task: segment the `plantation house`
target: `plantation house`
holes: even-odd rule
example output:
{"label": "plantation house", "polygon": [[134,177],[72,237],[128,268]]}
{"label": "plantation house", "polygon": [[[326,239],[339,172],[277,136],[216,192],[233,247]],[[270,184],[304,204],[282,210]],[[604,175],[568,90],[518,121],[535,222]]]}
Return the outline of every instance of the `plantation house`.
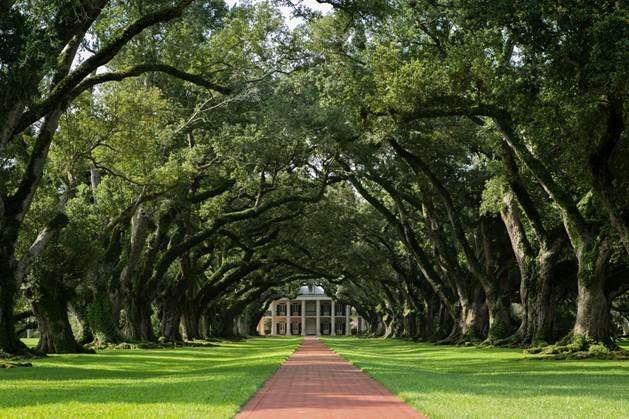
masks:
{"label": "plantation house", "polygon": [[257,329],[260,335],[301,335],[306,336],[333,335],[350,335],[352,323],[357,330],[362,330],[364,323],[360,317],[352,314],[352,308],[348,305],[337,302],[325,294],[324,288],[317,286],[302,286],[299,290],[297,297],[293,299],[284,298],[271,302],[270,307],[260,321]]}

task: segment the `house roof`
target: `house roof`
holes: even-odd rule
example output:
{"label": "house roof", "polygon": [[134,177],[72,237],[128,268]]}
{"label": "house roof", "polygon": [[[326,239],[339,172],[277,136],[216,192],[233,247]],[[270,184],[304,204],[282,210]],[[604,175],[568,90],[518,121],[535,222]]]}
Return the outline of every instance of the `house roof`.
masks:
{"label": "house roof", "polygon": [[311,295],[326,296],[325,292],[323,288],[319,286],[301,286],[298,292],[298,295]]}

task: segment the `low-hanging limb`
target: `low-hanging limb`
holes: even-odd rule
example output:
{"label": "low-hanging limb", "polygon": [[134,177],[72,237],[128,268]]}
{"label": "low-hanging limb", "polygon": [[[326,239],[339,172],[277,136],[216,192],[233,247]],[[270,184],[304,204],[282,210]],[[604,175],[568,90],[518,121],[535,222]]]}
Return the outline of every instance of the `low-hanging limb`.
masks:
{"label": "low-hanging limb", "polygon": [[406,161],[417,176],[424,176],[428,179],[440,196],[446,208],[447,215],[453,230],[455,239],[466,258],[470,271],[484,288],[490,314],[490,326],[488,339],[491,341],[504,338],[511,334],[511,318],[509,308],[506,301],[501,294],[500,288],[495,277],[492,277],[491,273],[487,271],[468,242],[460,217],[455,207],[451,194],[426,163],[418,156],[407,151],[395,139],[388,139],[388,142],[396,153]]}
{"label": "low-hanging limb", "polygon": [[447,340],[454,341],[461,339],[478,339],[482,328],[476,323],[480,320],[480,316],[477,312],[478,307],[473,302],[473,296],[474,288],[472,282],[473,276],[465,269],[461,267],[457,259],[455,250],[446,244],[441,232],[436,227],[436,216],[432,201],[425,192],[423,200],[396,187],[391,182],[371,171],[368,177],[385,189],[390,196],[398,201],[398,207],[402,206],[401,201],[405,201],[423,214],[426,221],[427,234],[434,246],[440,262],[444,266],[443,273],[448,280],[451,287],[455,291],[459,301],[459,312],[455,327]]}
{"label": "low-hanging limb", "polygon": [[[514,128],[512,120],[508,114],[493,118],[502,133],[504,140],[514,153],[524,164],[557,205],[560,211],[565,229],[576,255],[578,263],[578,270],[577,274],[578,284],[577,314],[573,332],[575,343],[579,346],[587,346],[592,342],[601,342],[610,347],[615,347],[612,337],[612,331],[609,312],[609,303],[604,291],[606,279],[601,270],[596,268],[600,258],[605,256],[608,238],[605,226],[599,223],[586,220],[570,194],[555,181],[550,171],[526,146]],[[585,206],[592,205],[591,198]]]}
{"label": "low-hanging limb", "polygon": [[[378,200],[371,194],[367,190],[357,178],[356,176],[350,173],[347,178],[356,189],[377,211],[381,213],[396,230],[400,237],[410,250],[419,266],[422,273],[444,305],[450,308],[450,313],[453,319],[457,317],[454,309],[456,305],[454,300],[447,292],[442,280],[437,274],[431,264],[428,257],[416,240],[414,234],[409,229],[407,224],[402,222],[393,214]],[[346,170],[350,169],[346,165]]]}
{"label": "low-hanging limb", "polygon": [[[561,249],[565,242],[564,235],[556,232],[549,232],[545,227],[542,219],[521,177],[512,151],[506,144],[502,142],[502,159],[506,170],[508,183],[513,195],[509,192],[504,198],[505,207],[501,214],[506,227],[509,234],[521,275],[520,295],[523,307],[523,316],[521,325],[513,339],[528,343],[550,342],[552,338],[552,326],[554,322],[551,307],[552,282],[554,267],[558,261]],[[520,220],[520,208],[533,230],[534,245],[528,242]]]}
{"label": "low-hanging limb", "polygon": [[152,277],[151,282],[156,282],[163,276],[174,260],[189,249],[199,245],[209,238],[216,234],[222,227],[228,224],[257,217],[279,207],[293,203],[300,203],[304,204],[317,202],[323,198],[328,182],[328,175],[326,174],[320,187],[318,192],[312,195],[290,195],[273,200],[238,211],[227,212],[220,215],[214,219],[209,227],[183,240],[179,243],[175,244],[163,253],[156,264]]}

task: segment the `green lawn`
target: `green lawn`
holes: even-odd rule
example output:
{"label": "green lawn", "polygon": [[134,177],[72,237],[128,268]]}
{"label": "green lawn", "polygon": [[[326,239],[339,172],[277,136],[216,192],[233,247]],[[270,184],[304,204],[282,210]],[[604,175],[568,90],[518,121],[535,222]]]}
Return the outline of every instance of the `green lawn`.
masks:
{"label": "green lawn", "polygon": [[253,338],[245,341],[217,343],[218,347],[145,350],[109,350],[90,355],[62,355],[34,361],[32,368],[0,369],[0,417],[21,418],[82,418],[89,417],[112,418],[120,417],[225,418],[232,417],[237,411],[294,350],[301,339],[297,338]]}
{"label": "green lawn", "polygon": [[342,338],[324,338],[324,343],[397,394],[405,401],[431,418],[629,418],[629,361],[606,361],[596,360],[574,361],[544,361],[527,359],[520,350],[441,346],[397,340]]}

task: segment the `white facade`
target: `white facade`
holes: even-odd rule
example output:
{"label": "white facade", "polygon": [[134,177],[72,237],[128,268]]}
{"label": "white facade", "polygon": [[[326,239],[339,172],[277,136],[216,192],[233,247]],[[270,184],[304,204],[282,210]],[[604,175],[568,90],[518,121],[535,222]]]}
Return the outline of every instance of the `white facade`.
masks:
{"label": "white facade", "polygon": [[269,308],[258,324],[258,331],[260,335],[291,335],[314,336],[327,335],[331,336],[340,335],[350,335],[350,325],[351,307],[345,304],[335,302],[332,298],[327,296],[321,287],[304,287],[300,288],[298,296],[294,299],[283,298],[272,302]]}

